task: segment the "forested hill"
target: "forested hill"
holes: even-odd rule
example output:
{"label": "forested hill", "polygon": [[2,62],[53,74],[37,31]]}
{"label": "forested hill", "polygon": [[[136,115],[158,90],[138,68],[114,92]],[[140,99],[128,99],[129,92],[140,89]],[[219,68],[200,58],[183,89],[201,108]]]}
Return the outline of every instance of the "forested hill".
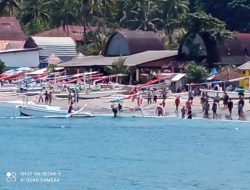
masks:
{"label": "forested hill", "polygon": [[0,16],[14,16],[19,19],[22,26],[27,35],[33,34],[56,27],[74,24],[81,25],[87,28],[89,26],[98,26],[98,28],[107,29],[123,28],[144,30],[163,31],[168,44],[173,44],[177,42],[178,36],[174,35],[175,31],[184,31],[183,34],[187,32],[208,31],[213,34],[218,34],[226,30],[244,32],[250,32],[250,0],[0,0]]}

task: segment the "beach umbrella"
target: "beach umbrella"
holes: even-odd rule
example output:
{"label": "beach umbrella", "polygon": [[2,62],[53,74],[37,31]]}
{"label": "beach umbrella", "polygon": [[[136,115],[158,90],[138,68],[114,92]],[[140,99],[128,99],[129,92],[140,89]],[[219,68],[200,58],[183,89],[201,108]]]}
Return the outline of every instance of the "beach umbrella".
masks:
{"label": "beach umbrella", "polygon": [[48,64],[49,65],[57,65],[63,61],[54,53],[53,53],[49,55],[49,58],[48,56],[46,60]]}
{"label": "beach umbrella", "polygon": [[85,54],[84,56],[83,54],[79,52],[74,58],[73,56],[73,60],[76,59],[78,59],[85,58]]}

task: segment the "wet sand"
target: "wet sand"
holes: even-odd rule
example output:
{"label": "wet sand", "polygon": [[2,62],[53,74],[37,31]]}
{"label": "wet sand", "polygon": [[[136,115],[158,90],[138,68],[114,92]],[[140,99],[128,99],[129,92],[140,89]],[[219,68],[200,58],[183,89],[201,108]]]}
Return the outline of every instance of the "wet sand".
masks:
{"label": "wet sand", "polygon": [[[111,98],[102,98],[100,99],[90,99],[86,100],[80,99],[78,103],[74,106],[80,108],[87,104],[87,106],[85,110],[90,112],[97,113],[112,113],[110,108],[113,103],[111,102]],[[3,102],[17,104],[22,104],[23,100],[24,100],[24,96],[13,93],[0,93],[0,102]],[[165,109],[165,115],[170,116],[176,116],[175,109],[175,97],[171,96],[166,99],[165,104],[166,102]],[[146,115],[152,115],[156,116],[155,110],[157,106],[163,101],[160,99],[155,103],[147,105],[147,100],[143,99],[142,107]],[[192,109],[193,117],[197,117],[201,118],[203,117],[202,108],[200,101],[200,97],[198,96],[193,99]],[[217,115],[217,119],[221,119],[225,120],[226,119],[231,120],[228,109],[223,107],[223,103],[224,102],[220,101],[220,105],[218,106]],[[51,106],[56,106],[60,107],[64,109],[68,109],[68,99],[60,99],[53,96],[52,102]],[[244,120],[250,120],[250,104],[248,100],[245,100],[244,115]],[[137,106],[137,101],[132,102],[132,99],[126,99],[122,102],[124,107],[132,108]],[[237,104],[238,101],[234,100],[234,106],[232,116],[233,121],[239,119],[238,115]],[[29,96],[27,101],[37,104],[42,105],[46,105],[43,103],[38,103],[38,96]],[[180,98],[179,115],[181,114],[180,110],[185,104],[188,98],[184,96]],[[210,110],[208,119],[212,119],[212,111]],[[210,109],[212,105],[212,99],[210,102]]]}

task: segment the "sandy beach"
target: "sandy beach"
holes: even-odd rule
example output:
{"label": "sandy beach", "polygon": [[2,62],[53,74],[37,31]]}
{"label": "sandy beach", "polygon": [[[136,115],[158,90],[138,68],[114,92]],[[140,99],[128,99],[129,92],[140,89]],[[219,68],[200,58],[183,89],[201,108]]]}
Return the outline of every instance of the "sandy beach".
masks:
{"label": "sandy beach", "polygon": [[[100,98],[98,99],[90,99],[86,100],[80,99],[78,103],[74,105],[76,108],[80,108],[87,104],[87,106],[85,110],[94,113],[112,113],[110,108],[113,103],[110,102],[111,98]],[[23,103],[25,96],[19,94],[13,93],[0,93],[0,102],[14,104],[19,105]],[[166,116],[176,116],[175,109],[175,96],[170,96],[166,98],[165,113]],[[146,115],[152,115],[156,116],[155,109],[162,101],[161,99],[158,99],[157,102],[149,105],[147,105],[147,100],[143,98],[142,107]],[[203,118],[202,107],[200,103],[200,97],[196,96],[193,101],[192,108],[193,117]],[[54,95],[53,97],[51,106],[57,106],[63,109],[68,109],[69,104],[67,99],[56,98]],[[217,118],[222,120],[229,119],[229,110],[223,107],[223,103],[221,100],[217,112]],[[244,120],[250,120],[250,104],[248,100],[245,100],[244,113]],[[232,120],[239,120],[238,113],[238,108],[237,103],[239,102],[235,100],[233,101],[234,105],[232,115]],[[132,108],[137,106],[136,99],[133,103],[131,99],[125,99],[123,102],[123,107]],[[38,95],[36,96],[29,96],[28,100],[31,104],[46,105],[43,103],[38,103]],[[185,104],[188,98],[187,96],[180,97],[179,116],[181,108],[186,105]],[[212,119],[212,114],[211,107],[212,101],[210,98],[210,108],[209,115],[208,119]]]}

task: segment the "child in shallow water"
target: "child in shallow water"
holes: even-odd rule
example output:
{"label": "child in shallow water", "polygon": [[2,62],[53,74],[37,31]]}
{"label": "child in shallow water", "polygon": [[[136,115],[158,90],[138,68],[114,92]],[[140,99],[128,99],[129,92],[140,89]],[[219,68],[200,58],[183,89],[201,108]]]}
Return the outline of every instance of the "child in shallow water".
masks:
{"label": "child in shallow water", "polygon": [[185,118],[186,112],[187,111],[184,105],[183,108],[181,110],[182,118]]}

